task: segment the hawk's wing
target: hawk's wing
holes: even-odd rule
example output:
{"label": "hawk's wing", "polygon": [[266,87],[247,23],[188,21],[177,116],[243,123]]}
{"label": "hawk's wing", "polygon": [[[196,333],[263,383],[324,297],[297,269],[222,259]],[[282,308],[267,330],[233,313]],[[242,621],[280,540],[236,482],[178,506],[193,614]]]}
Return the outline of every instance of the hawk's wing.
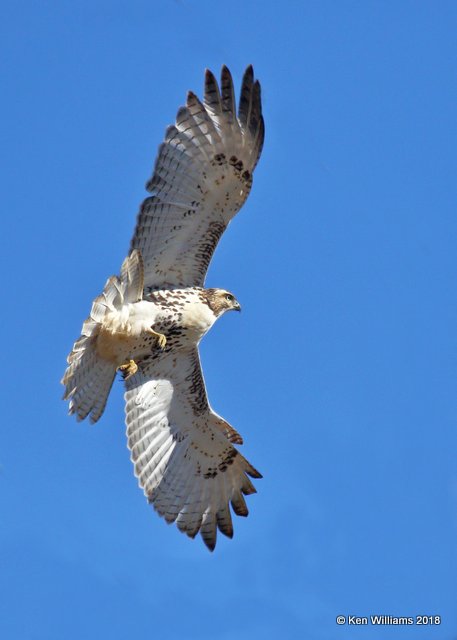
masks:
{"label": "hawk's wing", "polygon": [[176,124],[167,129],[164,141],[160,147],[153,175],[146,188],[153,194],[142,203],[130,249],[140,249],[145,267],[145,289],[152,288],[203,286],[208,266],[216,246],[224,230],[246,200],[252,184],[252,174],[260,155],[264,137],[264,126],[261,110],[260,84],[254,80],[252,66],[244,73],[237,115],[232,79],[229,71],[224,65],[221,75],[221,89],[210,71],[206,71],[204,104],[192,93],[188,94],[186,106],[178,111]]}
{"label": "hawk's wing", "polygon": [[247,516],[248,512],[243,496],[256,492],[247,475],[256,478],[262,477],[233,446],[231,442],[242,443],[241,438],[231,426],[209,408],[197,348],[186,351],[162,353],[158,358],[151,357],[141,363],[139,371],[126,381],[126,418],[128,443],[136,474],[148,500],[168,523],[176,521],[178,528],[189,536],[194,537],[200,531],[204,541],[211,550],[215,548],[217,528],[230,538],[233,534],[229,503],[237,515]]}

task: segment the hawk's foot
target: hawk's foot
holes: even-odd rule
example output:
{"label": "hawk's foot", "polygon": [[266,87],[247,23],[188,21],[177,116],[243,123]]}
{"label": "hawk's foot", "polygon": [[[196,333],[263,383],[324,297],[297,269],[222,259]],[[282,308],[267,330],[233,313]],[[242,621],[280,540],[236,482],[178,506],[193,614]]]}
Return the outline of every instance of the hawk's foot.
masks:
{"label": "hawk's foot", "polygon": [[129,361],[117,367],[117,371],[120,371],[124,376],[124,380],[128,379],[138,371],[138,366],[134,360],[130,359]]}
{"label": "hawk's foot", "polygon": [[157,339],[158,346],[163,350],[165,348],[167,341],[167,339],[165,335],[155,331],[151,328],[149,328],[148,330],[147,328],[147,333],[156,337]]}

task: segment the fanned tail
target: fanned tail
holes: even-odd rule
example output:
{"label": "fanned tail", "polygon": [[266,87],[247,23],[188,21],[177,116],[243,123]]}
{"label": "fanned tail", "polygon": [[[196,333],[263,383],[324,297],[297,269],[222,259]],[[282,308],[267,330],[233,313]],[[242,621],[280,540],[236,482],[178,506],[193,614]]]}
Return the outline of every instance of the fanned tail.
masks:
{"label": "fanned tail", "polygon": [[94,300],[89,316],[83,324],[81,336],[74,344],[73,348],[67,359],[68,366],[61,383],[65,386],[64,400],[69,400],[69,414],[75,414],[79,421],[89,416],[91,424],[97,422],[103,413],[116,373],[116,365],[97,354],[96,343],[104,319],[107,312],[120,310],[125,303],[133,303],[142,299],[144,274],[142,257],[139,251],[135,250],[122,264],[120,277],[112,276],[107,280],[102,294]]}
{"label": "fanned tail", "polygon": [[[84,419],[90,414],[90,423],[96,423],[103,413],[116,373],[116,369],[114,365],[98,356],[94,344],[96,337],[88,338],[82,336],[75,346],[69,357],[70,364],[62,381],[66,388],[63,399],[69,401],[69,414],[75,414],[79,422]],[[76,349],[78,343],[80,348]]]}

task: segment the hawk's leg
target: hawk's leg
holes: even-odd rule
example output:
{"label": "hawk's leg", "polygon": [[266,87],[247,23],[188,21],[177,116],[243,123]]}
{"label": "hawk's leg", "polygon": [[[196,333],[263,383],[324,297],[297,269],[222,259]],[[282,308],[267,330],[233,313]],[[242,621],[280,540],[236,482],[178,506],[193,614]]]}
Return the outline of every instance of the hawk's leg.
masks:
{"label": "hawk's leg", "polygon": [[148,328],[146,331],[147,333],[156,337],[159,347],[163,350],[165,347],[167,340],[166,336],[165,335],[155,331],[151,328]]}
{"label": "hawk's leg", "polygon": [[123,364],[117,367],[117,371],[119,371],[124,374],[124,378],[125,380],[129,378],[133,375],[138,371],[138,366],[134,360],[130,358],[130,360]]}

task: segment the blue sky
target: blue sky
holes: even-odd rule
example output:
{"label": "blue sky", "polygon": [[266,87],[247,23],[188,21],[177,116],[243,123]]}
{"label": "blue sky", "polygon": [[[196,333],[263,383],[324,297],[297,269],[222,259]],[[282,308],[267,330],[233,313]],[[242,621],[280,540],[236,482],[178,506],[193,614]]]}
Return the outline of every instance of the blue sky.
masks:
{"label": "blue sky", "polygon": [[[3,427],[0,434],[0,608],[0,636],[9,640],[118,639],[137,637],[195,640],[397,638],[457,639],[457,219],[456,212],[457,4],[443,1],[209,2],[205,1],[95,2],[3,2],[0,11],[2,195],[3,323]],[[159,143],[189,88],[201,94],[205,66],[218,72],[224,62],[231,69],[238,88],[246,64],[252,63],[263,87],[266,140],[250,199],[220,243],[207,282],[234,291],[244,311],[221,319],[202,343],[202,358],[211,404],[244,435],[243,453],[263,474],[256,496],[248,497],[249,519],[236,518],[234,540],[220,537],[214,555],[157,518],[138,489],[126,448],[121,383],[116,383],[103,419],[94,428],[67,417],[60,382],[67,354],[107,276],[119,271]],[[440,627],[336,626],[336,615],[442,616]]]}

